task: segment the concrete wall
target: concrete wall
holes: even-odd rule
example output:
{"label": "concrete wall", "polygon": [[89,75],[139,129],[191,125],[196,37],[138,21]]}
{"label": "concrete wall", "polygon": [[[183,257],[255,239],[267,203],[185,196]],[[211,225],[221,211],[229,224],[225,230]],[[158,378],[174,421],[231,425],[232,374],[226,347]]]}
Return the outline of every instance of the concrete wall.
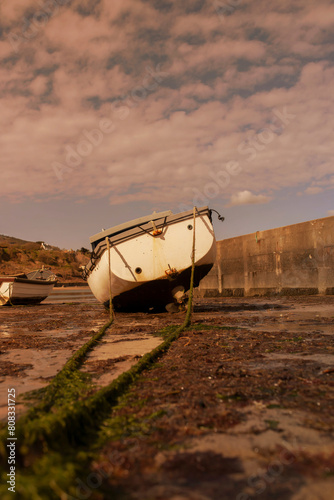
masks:
{"label": "concrete wall", "polygon": [[202,280],[199,289],[200,296],[242,296],[279,294],[334,294],[334,216],[326,218],[254,233],[217,242],[217,255],[216,264],[206,278]]}

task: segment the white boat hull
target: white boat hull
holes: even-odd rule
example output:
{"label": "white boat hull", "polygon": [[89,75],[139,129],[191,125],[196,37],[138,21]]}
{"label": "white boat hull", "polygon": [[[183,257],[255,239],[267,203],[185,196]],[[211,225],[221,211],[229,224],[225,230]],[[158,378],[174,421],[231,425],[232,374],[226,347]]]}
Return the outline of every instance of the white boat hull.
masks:
{"label": "white boat hull", "polygon": [[11,277],[0,277],[0,305],[11,305],[34,304],[39,303],[48,297],[52,290],[56,282],[56,281],[31,280],[23,278]]}
{"label": "white boat hull", "polygon": [[[98,252],[98,257],[88,274],[87,281],[97,300],[108,306],[111,294],[114,307],[120,310],[143,310],[166,305],[174,300],[175,290],[183,287],[185,291],[189,290],[193,239],[193,217],[190,212],[187,217],[169,224],[167,218],[165,224],[159,227],[162,233],[152,236],[155,225],[150,225],[150,231],[142,232],[122,241],[112,242],[109,250],[106,243],[101,242],[97,248]],[[208,210],[196,215],[195,234],[195,286],[198,286],[199,280],[208,273],[214,263],[216,252],[216,242]]]}

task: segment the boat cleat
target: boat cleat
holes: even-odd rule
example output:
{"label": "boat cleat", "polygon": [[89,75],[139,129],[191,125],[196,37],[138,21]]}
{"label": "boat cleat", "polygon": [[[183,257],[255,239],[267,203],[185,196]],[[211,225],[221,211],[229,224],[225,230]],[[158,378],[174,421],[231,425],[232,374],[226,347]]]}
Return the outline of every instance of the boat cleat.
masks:
{"label": "boat cleat", "polygon": [[152,236],[157,236],[163,233],[162,229],[157,229],[155,224],[154,221],[151,221],[153,229]]}
{"label": "boat cleat", "polygon": [[168,263],[168,269],[166,270],[165,271],[166,276],[171,279],[173,279],[177,277],[179,273],[176,269],[177,268],[172,268]]}

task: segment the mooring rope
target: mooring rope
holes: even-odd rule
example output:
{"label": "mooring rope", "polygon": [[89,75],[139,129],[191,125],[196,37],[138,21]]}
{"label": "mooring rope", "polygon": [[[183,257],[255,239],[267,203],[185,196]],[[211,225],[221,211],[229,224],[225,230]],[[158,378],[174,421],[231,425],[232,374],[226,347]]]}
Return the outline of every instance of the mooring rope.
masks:
{"label": "mooring rope", "polygon": [[191,271],[190,286],[189,291],[188,306],[184,323],[181,328],[185,328],[189,326],[191,324],[191,320],[193,309],[193,292],[194,284],[195,262],[195,246],[196,240],[195,229],[196,217],[197,207],[193,207],[193,234],[192,251],[191,258],[192,266]]}
{"label": "mooring rope", "polygon": [[112,321],[114,317],[114,314],[112,302],[112,296],[111,277],[111,263],[110,246],[110,242],[108,237],[106,237],[107,248],[108,254],[108,259],[109,279],[109,304],[110,320]]}

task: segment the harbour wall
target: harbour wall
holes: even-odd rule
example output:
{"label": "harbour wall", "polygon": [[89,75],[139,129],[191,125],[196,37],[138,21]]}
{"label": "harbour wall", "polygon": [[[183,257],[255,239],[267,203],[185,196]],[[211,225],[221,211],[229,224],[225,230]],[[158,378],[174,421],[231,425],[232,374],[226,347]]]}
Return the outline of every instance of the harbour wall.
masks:
{"label": "harbour wall", "polygon": [[245,235],[218,241],[216,263],[208,275],[201,282],[196,294],[203,297],[218,296],[291,295],[318,294],[334,294],[334,216]]}

